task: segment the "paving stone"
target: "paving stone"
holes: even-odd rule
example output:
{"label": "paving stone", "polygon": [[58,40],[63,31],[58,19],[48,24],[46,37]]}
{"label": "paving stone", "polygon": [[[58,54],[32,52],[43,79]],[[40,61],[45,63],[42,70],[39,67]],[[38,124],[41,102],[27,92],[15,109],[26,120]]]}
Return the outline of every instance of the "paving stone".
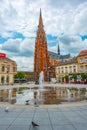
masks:
{"label": "paving stone", "polygon": [[72,124],[69,120],[64,120],[63,118],[63,120],[51,119],[52,126],[53,125],[61,125]]}
{"label": "paving stone", "polygon": [[30,125],[32,120],[32,118],[17,118],[14,122],[13,121],[11,125]]}
{"label": "paving stone", "polygon": [[67,118],[71,121],[69,122],[76,123],[87,123],[87,120],[83,119],[85,118],[80,116],[75,117],[71,116],[73,117],[69,117]]}
{"label": "paving stone", "polygon": [[78,112],[74,112],[70,111],[72,112],[68,111],[70,112],[63,112],[63,114],[67,117],[72,117],[73,116],[74,117],[79,116]]}
{"label": "paving stone", "polygon": [[71,125],[53,125],[53,130],[77,130]]}
{"label": "paving stone", "polygon": [[[16,126],[17,125],[13,125],[11,126],[7,129],[5,130],[29,130],[29,125],[25,125],[21,126],[20,125]],[[1,130],[1,129],[0,128],[0,130]],[[2,128],[2,130],[3,130],[3,129]]]}
{"label": "paving stone", "polygon": [[73,124],[75,126],[76,130],[87,130],[87,124],[83,123],[84,124],[79,123],[81,124],[75,124],[77,123]]}
{"label": "paving stone", "polygon": [[61,108],[55,107],[57,108],[48,108],[48,111],[51,112],[61,112]]}
{"label": "paving stone", "polygon": [[0,130],[8,130],[6,129],[10,126],[8,125],[0,125]]}
{"label": "paving stone", "polygon": [[16,119],[14,118],[10,118],[12,117],[8,118],[2,118],[0,121],[0,125],[9,125]]}
{"label": "paving stone", "polygon": [[55,116],[56,117],[61,117],[59,116],[64,117],[64,113],[62,112],[52,112],[48,111],[49,116],[51,117]]}

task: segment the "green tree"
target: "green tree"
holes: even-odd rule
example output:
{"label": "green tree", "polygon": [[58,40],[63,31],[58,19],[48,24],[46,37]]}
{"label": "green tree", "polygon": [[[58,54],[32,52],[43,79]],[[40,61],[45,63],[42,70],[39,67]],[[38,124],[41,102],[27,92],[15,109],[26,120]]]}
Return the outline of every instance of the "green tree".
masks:
{"label": "green tree", "polygon": [[86,74],[82,73],[81,76],[81,77],[83,80],[86,79]]}
{"label": "green tree", "polygon": [[23,72],[19,72],[13,77],[15,78],[19,78],[20,79],[25,78],[25,73]]}
{"label": "green tree", "polygon": [[81,77],[83,80],[87,78],[87,74],[82,73],[81,76]]}
{"label": "green tree", "polygon": [[73,74],[72,77],[75,81],[77,78],[77,74]]}
{"label": "green tree", "polygon": [[70,78],[68,77],[70,76],[66,75],[63,77],[67,80]]}

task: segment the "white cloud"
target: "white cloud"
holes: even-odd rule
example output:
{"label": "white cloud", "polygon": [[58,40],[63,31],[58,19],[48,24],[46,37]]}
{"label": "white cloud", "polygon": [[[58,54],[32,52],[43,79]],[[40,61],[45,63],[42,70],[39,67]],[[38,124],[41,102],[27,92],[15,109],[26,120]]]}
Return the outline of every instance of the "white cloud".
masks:
{"label": "white cloud", "polygon": [[[49,4],[44,0],[42,0],[34,2],[33,0],[29,2],[30,1],[24,0],[19,0],[19,2],[16,0],[7,0],[7,2],[4,0],[3,1],[1,4],[0,15],[1,13],[1,24],[5,30],[14,30],[20,32],[22,32],[26,37],[28,36],[35,35],[34,31],[36,30],[38,23],[39,14],[39,10],[38,7],[41,7],[42,9],[43,21],[46,32],[46,33],[50,33],[53,35],[57,35],[61,33],[61,32],[73,33],[79,33],[81,32],[83,34],[87,32],[87,18],[86,14],[87,10],[87,2],[84,2],[85,0],[81,3],[81,0],[79,2],[78,0],[76,1],[70,2],[67,0],[63,8],[60,8],[61,7],[61,3],[63,4],[64,2],[53,2],[56,4],[54,5],[52,1],[49,0],[48,3],[51,3]],[[75,7],[73,3],[77,3],[76,9]],[[55,8],[55,5],[59,7],[59,8]]]}
{"label": "white cloud", "polygon": [[63,35],[59,37],[59,42],[61,51],[64,55],[67,51],[67,53],[71,53],[72,56],[77,56],[81,50],[85,50],[87,47],[87,43],[86,45],[87,41],[87,40],[82,41],[81,37],[79,36],[73,35],[69,36],[71,35]]}
{"label": "white cloud", "polygon": [[16,61],[17,65],[17,70],[19,70],[24,71],[22,70],[27,71],[33,71],[33,67],[34,61],[33,57],[23,57],[19,56],[21,57],[15,57],[11,58],[15,61]]}
{"label": "white cloud", "polygon": [[0,50],[2,50],[13,53],[13,57],[15,52],[15,55],[22,55],[20,56],[27,55],[25,56],[29,55],[27,54],[32,55],[34,50],[34,45],[35,41],[30,39],[27,39],[27,38],[23,40],[19,39],[8,39],[8,41],[7,41],[3,44],[2,44],[0,48],[2,49]]}
{"label": "white cloud", "polygon": [[27,38],[23,40],[19,39],[17,39],[13,40],[15,39],[10,39],[6,42],[4,44],[0,45],[0,50],[3,50],[1,51],[7,54],[7,58],[8,57],[12,59],[15,60],[18,66],[18,70],[20,70],[33,71],[33,63],[34,57],[33,59],[34,49],[34,45],[35,41],[30,39],[27,39]]}
{"label": "white cloud", "polygon": [[[33,60],[34,46],[37,28],[38,24],[40,7],[42,10],[43,21],[44,27],[46,34],[51,34],[52,36],[56,36],[60,37],[60,45],[61,53],[66,53],[70,52],[73,55],[77,55],[77,54],[81,49],[85,49],[84,45],[86,46],[87,41],[82,41],[79,35],[83,35],[87,34],[87,0],[72,0],[74,1],[67,0],[63,0],[59,1],[55,0],[35,0],[37,1],[31,0],[1,0],[0,3],[0,35],[6,38],[9,37],[8,41],[1,45],[0,44],[0,49],[5,52],[6,52],[8,56],[14,58],[17,62],[19,65],[19,60],[23,55],[24,59],[25,59],[29,57],[32,57],[32,62]],[[18,32],[22,34],[25,38],[24,40],[20,39],[12,39],[14,34],[13,32]],[[49,43],[49,41],[47,41],[49,46],[48,47],[50,51],[57,52],[57,44],[51,47]],[[21,60],[21,65],[23,65],[25,60]],[[31,64],[32,68],[33,69],[33,64]],[[8,33],[8,31],[11,31],[11,33]],[[31,40],[30,37],[34,37]],[[61,36],[62,32],[64,35]],[[26,63],[29,64],[30,62]],[[30,68],[26,68],[29,69],[31,69]]]}

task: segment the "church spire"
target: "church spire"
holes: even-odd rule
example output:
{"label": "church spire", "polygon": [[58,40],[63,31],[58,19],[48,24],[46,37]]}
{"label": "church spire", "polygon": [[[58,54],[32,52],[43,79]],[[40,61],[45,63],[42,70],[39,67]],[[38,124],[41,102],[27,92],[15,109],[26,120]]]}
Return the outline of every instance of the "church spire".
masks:
{"label": "church spire", "polygon": [[47,43],[45,32],[43,27],[43,23],[41,9],[40,10],[39,22],[38,29],[36,35],[35,46],[34,61],[34,71],[35,79],[38,79],[40,72],[43,71],[44,73],[44,80],[47,80],[48,76],[48,72],[49,62],[49,57]]}
{"label": "church spire", "polygon": [[58,43],[58,57],[60,54],[60,48]]}
{"label": "church spire", "polygon": [[42,16],[41,7],[40,10],[39,23],[38,27],[39,29],[43,28],[43,23]]}

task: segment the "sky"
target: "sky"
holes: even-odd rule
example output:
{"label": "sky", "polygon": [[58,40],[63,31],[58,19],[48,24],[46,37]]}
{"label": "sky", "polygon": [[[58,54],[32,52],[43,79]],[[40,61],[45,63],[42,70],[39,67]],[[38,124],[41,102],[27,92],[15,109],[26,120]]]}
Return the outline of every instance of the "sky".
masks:
{"label": "sky", "polygon": [[39,20],[40,8],[41,8],[44,27],[44,28],[46,35],[48,50],[57,53],[57,48],[59,43],[60,49],[61,56],[62,55],[70,53],[72,57],[77,55],[83,50],[87,50],[87,0],[0,0],[0,52],[6,53],[8,58],[10,58],[15,61],[16,61],[17,65],[19,71],[33,71],[34,57],[35,40],[38,27]]}

